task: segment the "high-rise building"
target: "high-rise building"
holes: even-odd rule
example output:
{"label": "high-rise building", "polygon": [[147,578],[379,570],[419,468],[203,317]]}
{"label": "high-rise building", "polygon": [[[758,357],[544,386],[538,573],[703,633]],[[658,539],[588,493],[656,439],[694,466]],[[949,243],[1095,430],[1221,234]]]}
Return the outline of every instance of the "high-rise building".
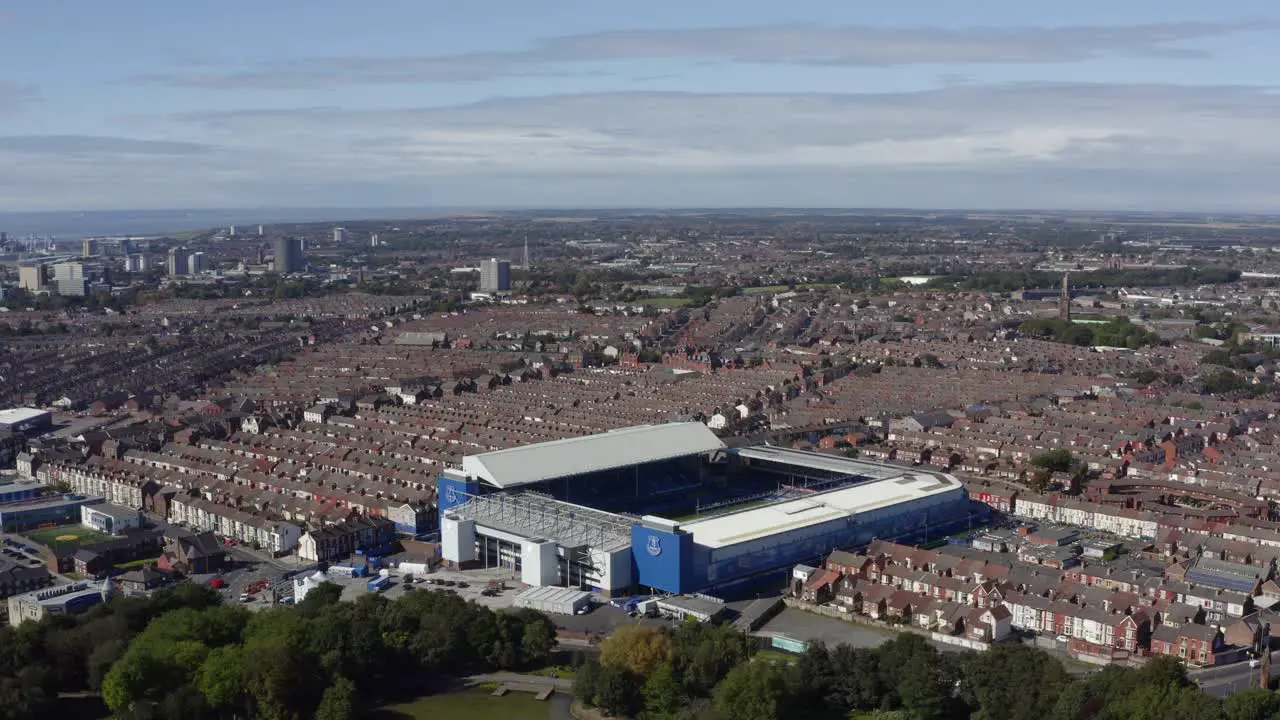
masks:
{"label": "high-rise building", "polygon": [[188,273],[194,276],[202,273],[206,270],[205,263],[205,254],[202,252],[196,252],[188,255]]}
{"label": "high-rise building", "polygon": [[99,241],[95,238],[86,238],[82,240],[82,257],[92,257],[99,254]]}
{"label": "high-rise building", "polygon": [[86,281],[84,264],[79,262],[64,262],[53,265],[55,281],[59,295],[68,296],[84,296],[86,292]]}
{"label": "high-rise building", "polygon": [[132,254],[125,257],[125,271],[132,273],[146,272],[147,267],[146,256],[142,254]]}
{"label": "high-rise building", "polygon": [[480,291],[490,293],[511,291],[510,269],[510,261],[503,259],[490,259],[481,262]]}
{"label": "high-rise building", "polygon": [[346,240],[346,229],[340,227],[338,228],[334,228],[333,233],[333,239],[335,243],[340,244],[344,243]]}
{"label": "high-rise building", "polygon": [[276,272],[285,274],[305,271],[305,261],[301,239],[292,237],[282,237],[276,239],[274,243],[274,254],[273,267]]}
{"label": "high-rise building", "polygon": [[41,292],[46,290],[44,271],[43,265],[39,264],[23,265],[19,267],[19,284],[21,288],[30,292]]}
{"label": "high-rise building", "polygon": [[228,229],[228,237],[235,237],[237,233],[236,232],[236,225],[230,225]]}
{"label": "high-rise building", "polygon": [[260,224],[257,227],[257,234],[260,238],[264,235],[264,226]]}
{"label": "high-rise building", "polygon": [[182,276],[187,274],[188,268],[188,250],[184,247],[173,247],[168,250],[167,273],[170,276]]}
{"label": "high-rise building", "polygon": [[370,246],[376,248],[379,244],[379,237],[378,233],[372,233],[370,239]]}

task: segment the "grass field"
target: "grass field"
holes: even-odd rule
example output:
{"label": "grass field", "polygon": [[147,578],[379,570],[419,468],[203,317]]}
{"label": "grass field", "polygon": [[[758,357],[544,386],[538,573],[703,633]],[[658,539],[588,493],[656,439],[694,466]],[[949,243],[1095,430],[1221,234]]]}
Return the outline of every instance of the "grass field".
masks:
{"label": "grass field", "polygon": [[756,661],[767,662],[777,665],[788,665],[797,661],[798,656],[793,654],[775,650],[759,650],[751,658]]}
{"label": "grass field", "polygon": [[86,545],[107,540],[111,537],[77,525],[68,525],[49,528],[44,528],[23,533],[25,537],[48,547],[67,544]]}
{"label": "grass field", "polygon": [[411,702],[389,705],[375,710],[368,716],[377,720],[408,720],[446,718],[463,718],[467,720],[548,720],[553,714],[567,716],[568,696],[554,696],[550,702],[535,700],[533,694],[525,692],[513,692],[501,697],[493,697],[490,691],[480,687],[462,691],[423,697]]}

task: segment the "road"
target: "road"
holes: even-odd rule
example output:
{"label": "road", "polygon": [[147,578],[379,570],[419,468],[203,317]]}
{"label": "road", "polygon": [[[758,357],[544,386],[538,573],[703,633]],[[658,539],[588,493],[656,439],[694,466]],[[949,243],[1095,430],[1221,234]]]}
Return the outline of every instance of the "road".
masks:
{"label": "road", "polygon": [[[1224,697],[1238,691],[1258,686],[1260,669],[1250,667],[1247,660],[1227,665],[1191,671],[1187,674],[1204,690],[1210,694],[1220,697]],[[1280,651],[1274,651],[1272,655],[1272,670],[1273,678],[1280,670]]]}

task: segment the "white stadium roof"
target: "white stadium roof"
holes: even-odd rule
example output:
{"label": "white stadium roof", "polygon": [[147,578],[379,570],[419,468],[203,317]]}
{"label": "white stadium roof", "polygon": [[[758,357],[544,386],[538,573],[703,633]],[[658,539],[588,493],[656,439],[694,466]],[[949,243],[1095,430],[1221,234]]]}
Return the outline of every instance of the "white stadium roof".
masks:
{"label": "white stadium roof", "polygon": [[724,449],[726,445],[709,429],[700,422],[682,422],[657,425],[634,426],[593,435],[523,446],[463,457],[462,472],[504,489],[559,478],[708,453]]}
{"label": "white stadium roof", "polygon": [[50,415],[49,411],[30,408],[14,408],[0,410],[0,425],[6,426],[19,424]]}
{"label": "white stadium roof", "polygon": [[901,503],[955,491],[963,486],[952,476],[941,473],[904,470],[896,476],[801,498],[681,524],[680,528],[692,534],[695,542],[706,547],[718,548],[806,527],[843,517],[848,517]]}

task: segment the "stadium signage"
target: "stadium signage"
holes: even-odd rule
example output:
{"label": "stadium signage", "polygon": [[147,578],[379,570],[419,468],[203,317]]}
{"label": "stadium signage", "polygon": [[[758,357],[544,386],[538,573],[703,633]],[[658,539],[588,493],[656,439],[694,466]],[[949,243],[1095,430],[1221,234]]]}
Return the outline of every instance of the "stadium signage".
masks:
{"label": "stadium signage", "polygon": [[660,556],[662,552],[662,548],[660,542],[660,538],[654,535],[650,535],[647,540],[647,544],[646,549],[649,555],[656,557]]}
{"label": "stadium signage", "polygon": [[451,504],[457,504],[458,500],[458,495],[456,489],[453,487],[448,487],[446,493],[446,498],[447,502]]}

